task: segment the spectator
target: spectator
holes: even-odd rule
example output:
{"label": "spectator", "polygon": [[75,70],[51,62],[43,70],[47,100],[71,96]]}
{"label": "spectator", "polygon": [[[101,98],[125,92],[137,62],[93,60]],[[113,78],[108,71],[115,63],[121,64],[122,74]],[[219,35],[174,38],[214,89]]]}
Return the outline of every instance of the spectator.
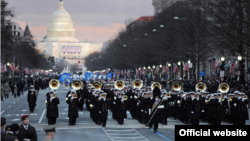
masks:
{"label": "spectator", "polygon": [[17,138],[19,131],[19,125],[17,123],[13,123],[12,125],[11,123],[10,130],[6,136],[5,134],[3,141],[13,141],[18,140],[18,136]]}
{"label": "spectator", "polygon": [[44,128],[45,132],[46,132],[46,136],[44,137],[42,141],[52,141],[54,138],[56,130],[55,132],[55,130],[56,126],[52,125],[53,126],[48,126]]}
{"label": "spectator", "polygon": [[9,86],[9,82],[7,82],[4,84],[5,92],[5,98],[6,100],[9,96],[9,92],[10,88]]}
{"label": "spectator", "polygon": [[21,126],[20,124],[19,130],[20,130],[18,138],[19,138],[19,141],[24,141],[24,140],[26,137],[26,133],[29,132],[30,132],[34,135],[32,139],[30,140],[33,141],[37,141],[37,134],[35,128],[29,124],[29,116],[27,115],[23,115],[21,118],[21,120],[23,124]]}
{"label": "spectator", "polygon": [[6,118],[2,117],[1,118],[1,141],[3,141],[3,139],[6,134],[4,132],[4,128],[6,124]]}
{"label": "spectator", "polygon": [[5,130],[5,134],[7,135],[9,133],[11,125],[6,125]]}
{"label": "spectator", "polygon": [[3,101],[4,96],[5,92],[4,83],[1,83],[1,101]]}

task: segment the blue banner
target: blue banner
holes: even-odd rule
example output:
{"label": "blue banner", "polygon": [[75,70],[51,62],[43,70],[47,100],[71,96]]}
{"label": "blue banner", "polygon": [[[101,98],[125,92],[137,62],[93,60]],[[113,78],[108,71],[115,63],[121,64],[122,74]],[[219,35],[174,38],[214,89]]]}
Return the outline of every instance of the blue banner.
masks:
{"label": "blue banner", "polygon": [[90,73],[86,72],[88,73],[85,73],[84,77],[85,75],[85,81],[90,81],[92,76],[92,75],[91,71]]}
{"label": "blue banner", "polygon": [[97,73],[97,79],[99,76],[99,70]]}
{"label": "blue banner", "polygon": [[111,80],[112,74],[113,73],[108,73],[107,75],[107,79]]}
{"label": "blue banner", "polygon": [[72,81],[71,76],[69,73],[65,73],[61,75],[59,79],[60,82],[64,82],[66,79],[70,79],[68,80]]}
{"label": "blue banner", "polygon": [[205,76],[205,71],[200,71],[200,76]]}
{"label": "blue banner", "polygon": [[113,73],[113,78],[117,77],[116,76],[116,73]]}

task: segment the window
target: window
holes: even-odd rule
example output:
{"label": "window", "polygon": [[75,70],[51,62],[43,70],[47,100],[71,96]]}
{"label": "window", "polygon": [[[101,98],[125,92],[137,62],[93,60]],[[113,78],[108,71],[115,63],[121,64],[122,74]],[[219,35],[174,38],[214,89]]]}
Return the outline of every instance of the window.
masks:
{"label": "window", "polygon": [[76,54],[76,52],[73,53]]}
{"label": "window", "polygon": [[76,58],[76,55],[74,55],[74,58]]}
{"label": "window", "polygon": [[41,53],[43,53],[43,50],[40,50]]}
{"label": "window", "polygon": [[71,58],[73,58],[73,55],[71,55]]}
{"label": "window", "polygon": [[39,49],[37,49],[37,53],[39,53]]}
{"label": "window", "polygon": [[70,53],[73,54],[73,52]]}
{"label": "window", "polygon": [[77,53],[80,54],[80,52]]}

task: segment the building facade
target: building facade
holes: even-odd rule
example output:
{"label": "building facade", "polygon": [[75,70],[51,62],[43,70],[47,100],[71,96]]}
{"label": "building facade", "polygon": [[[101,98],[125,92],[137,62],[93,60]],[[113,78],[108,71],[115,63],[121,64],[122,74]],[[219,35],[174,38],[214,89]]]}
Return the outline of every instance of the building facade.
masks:
{"label": "building facade", "polygon": [[56,64],[62,61],[63,60],[67,65],[71,66],[76,65],[81,66],[78,68],[83,68],[84,60],[88,55],[95,52],[100,53],[103,45],[94,43],[89,40],[87,40],[83,42],[79,42],[75,37],[75,29],[74,29],[70,14],[64,9],[63,2],[64,1],[60,0],[59,3],[59,9],[55,11],[52,15],[49,23],[49,27],[47,30],[47,34],[41,42],[37,42],[36,45],[37,52],[42,53],[45,57],[50,58],[48,57],[53,58],[53,60]]}

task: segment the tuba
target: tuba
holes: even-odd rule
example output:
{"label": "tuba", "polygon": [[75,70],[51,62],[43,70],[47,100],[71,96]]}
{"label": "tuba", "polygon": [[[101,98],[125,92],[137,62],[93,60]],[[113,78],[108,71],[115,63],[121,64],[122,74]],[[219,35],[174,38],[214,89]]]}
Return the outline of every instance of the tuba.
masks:
{"label": "tuba", "polygon": [[201,82],[197,83],[195,88],[197,92],[198,89],[201,89],[201,92],[205,92],[207,88],[205,83]]}
{"label": "tuba", "polygon": [[218,88],[221,93],[227,93],[229,90],[230,89],[228,84],[226,83],[221,83]]}
{"label": "tuba", "polygon": [[72,88],[75,90],[79,90],[81,88],[82,84],[83,83],[79,80],[74,80],[72,83]]}
{"label": "tuba", "polygon": [[60,82],[58,80],[54,79],[52,79],[49,83],[49,87],[52,89],[58,89],[60,86]]}
{"label": "tuba", "polygon": [[179,92],[182,88],[181,83],[178,81],[176,81],[172,83],[172,89],[175,90],[179,90]]}
{"label": "tuba", "polygon": [[96,81],[95,80],[92,84],[93,87],[95,87],[95,89],[101,90],[102,86],[102,84],[100,82]]}
{"label": "tuba", "polygon": [[162,87],[161,84],[158,82],[153,82],[151,86],[151,90],[154,90],[155,87],[158,87],[161,91]]}
{"label": "tuba", "polygon": [[141,89],[143,85],[143,82],[139,79],[135,79],[137,80],[134,80],[132,84],[133,86],[133,88],[137,88]]}
{"label": "tuba", "polygon": [[120,80],[117,80],[114,85],[114,87],[120,90],[122,90],[125,86],[125,85],[124,81]]}

